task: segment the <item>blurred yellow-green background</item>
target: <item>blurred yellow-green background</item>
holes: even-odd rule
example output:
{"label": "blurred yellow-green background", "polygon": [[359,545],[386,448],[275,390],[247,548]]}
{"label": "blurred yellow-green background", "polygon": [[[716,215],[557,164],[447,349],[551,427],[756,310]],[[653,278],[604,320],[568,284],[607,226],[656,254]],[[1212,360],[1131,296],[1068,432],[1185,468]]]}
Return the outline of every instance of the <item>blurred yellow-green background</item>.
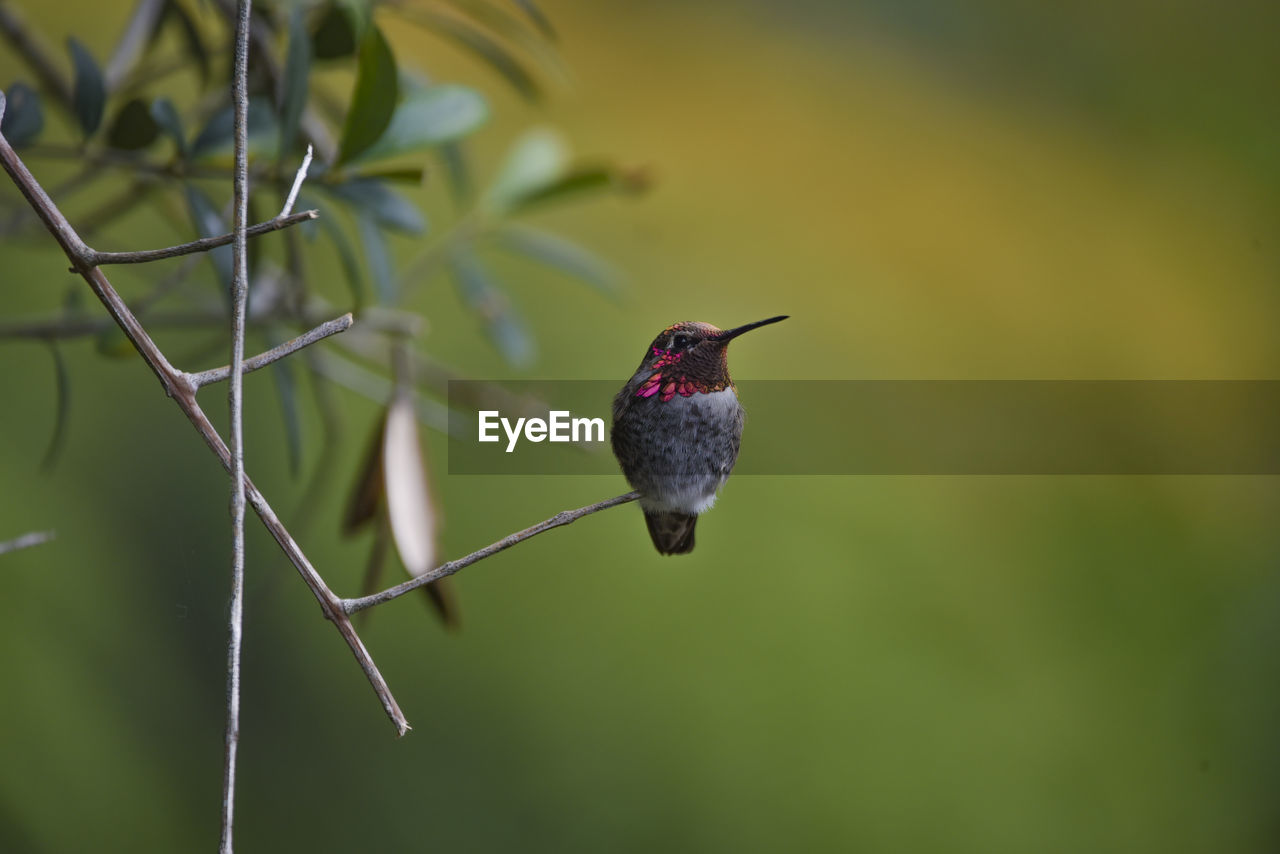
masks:
{"label": "blurred yellow-green background", "polygon": [[[412,600],[381,607],[363,634],[415,729],[398,742],[350,656],[275,546],[251,518],[237,843],[243,851],[378,850],[510,851],[1267,852],[1280,842],[1280,666],[1280,490],[1274,477],[1021,477],[741,477],[730,482],[688,558],[659,558],[634,506],[611,510],[472,567],[456,578],[465,628],[448,635]],[[627,287],[614,302],[552,274],[500,268],[537,338],[538,357],[525,372],[506,367],[446,283],[426,281],[412,299],[431,324],[422,347],[479,378],[625,379],[656,331],[680,318],[729,326],[785,312],[793,319],[734,345],[739,379],[1275,379],[1280,362],[1280,212],[1279,7],[1269,3],[788,2],[545,2],[566,68],[543,105],[526,105],[468,57],[409,28],[388,31],[399,61],[485,90],[496,117],[473,141],[480,171],[491,171],[517,135],[534,124],[557,127],[580,153],[613,156],[654,176],[648,195],[545,210],[535,220],[587,244],[622,270]],[[229,542],[225,477],[140,361],[102,359],[88,341],[67,348],[74,397],[64,456],[50,475],[38,466],[54,417],[53,369],[39,344],[0,341],[0,539],[54,527],[57,542],[0,558],[0,850],[176,851],[212,848],[217,831]],[[347,489],[378,409],[363,398],[342,398],[349,442],[332,461],[333,487],[299,519],[304,484],[289,475],[273,386],[250,377],[248,467],[337,592],[356,593],[369,542],[336,536]],[[446,555],[460,555],[559,511],[624,492],[623,478],[448,477],[440,436],[430,436]],[[3,243],[6,319],[53,311],[74,279],[47,245]],[[71,32],[105,55],[122,27],[130,4],[55,0],[23,9],[57,44]],[[102,248],[156,246],[186,239],[141,217],[105,231]],[[752,421],[743,446],[803,443]],[[308,463],[321,453],[315,425],[306,425]],[[6,47],[0,56],[6,86],[18,66]]]}

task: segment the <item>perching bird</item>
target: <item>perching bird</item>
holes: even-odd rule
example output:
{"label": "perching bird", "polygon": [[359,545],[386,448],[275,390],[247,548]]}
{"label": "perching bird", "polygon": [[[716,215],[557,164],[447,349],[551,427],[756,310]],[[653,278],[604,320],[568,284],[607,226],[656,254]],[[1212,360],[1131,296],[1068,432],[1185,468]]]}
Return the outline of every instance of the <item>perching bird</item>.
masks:
{"label": "perching bird", "polygon": [[713,506],[718,489],[726,482],[738,456],[745,415],[726,366],[728,342],[747,331],[783,320],[788,316],[778,316],[725,331],[703,322],[679,322],[662,331],[650,345],[637,371],[616,396],[613,403],[612,447],[627,480],[637,492],[655,548],[663,555],[692,552],[697,516]]}

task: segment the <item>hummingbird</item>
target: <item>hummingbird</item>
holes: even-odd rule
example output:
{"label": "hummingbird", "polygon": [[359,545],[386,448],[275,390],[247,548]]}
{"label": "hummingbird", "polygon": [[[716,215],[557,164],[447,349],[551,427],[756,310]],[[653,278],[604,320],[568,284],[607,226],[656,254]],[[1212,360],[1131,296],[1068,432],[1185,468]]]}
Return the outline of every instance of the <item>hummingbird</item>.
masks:
{"label": "hummingbird", "polygon": [[613,399],[611,445],[628,482],[640,495],[639,501],[653,542],[660,555],[684,554],[693,551],[696,518],[714,504],[718,491],[727,480],[738,456],[745,415],[727,368],[727,345],[741,334],[788,318],[780,315],[724,331],[703,322],[679,322],[662,330],[649,346],[637,370]]}

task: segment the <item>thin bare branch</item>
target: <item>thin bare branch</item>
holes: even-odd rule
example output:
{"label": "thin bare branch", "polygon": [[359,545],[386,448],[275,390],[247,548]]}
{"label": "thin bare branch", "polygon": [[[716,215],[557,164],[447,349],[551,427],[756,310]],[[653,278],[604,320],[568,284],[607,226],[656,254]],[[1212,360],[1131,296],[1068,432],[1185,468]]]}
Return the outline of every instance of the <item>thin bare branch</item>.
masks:
{"label": "thin bare branch", "polygon": [[[67,317],[55,316],[0,322],[0,339],[72,339],[100,334],[116,325],[111,317]],[[225,313],[198,310],[165,312],[146,312],[139,304],[134,314],[140,317],[145,316],[151,328],[176,329],[202,329],[225,324]],[[293,318],[268,315],[261,317],[250,318],[251,325],[291,322]]]}
{"label": "thin bare branch", "polygon": [[[233,243],[235,236],[234,232],[201,239],[160,249],[120,252],[103,252],[90,249],[86,261],[93,266],[112,264],[129,264],[144,263],[207,251]],[[255,237],[291,226],[304,221],[316,219],[319,215],[318,210],[308,210],[293,214],[282,214],[272,219],[250,226],[244,233],[249,237]]]}
{"label": "thin bare branch", "polygon": [[308,144],[304,158],[297,172],[293,183],[279,217],[288,217],[292,210],[313,158],[313,146]]}
{"label": "thin bare branch", "polygon": [[[173,367],[100,269],[84,263],[87,247],[0,132],[0,163],[67,256],[158,379],[166,395],[174,399],[207,445],[229,473],[231,468],[229,450],[196,400],[195,390],[184,373]],[[247,500],[321,605],[324,616],[333,622],[349,647],[399,735],[404,735],[410,727],[386,682],[342,608],[341,601],[329,588],[256,486],[246,477]]]}
{"label": "thin bare branch", "polygon": [[353,599],[343,599],[340,604],[348,615],[395,599],[432,582],[453,574],[474,563],[494,555],[543,532],[567,525],[583,517],[607,509],[634,501],[641,497],[635,491],[577,509],[564,511],[534,526],[512,534],[464,557],[445,563],[427,573],[375,594]]}
{"label": "thin bare branch", "polygon": [[228,391],[232,493],[231,501],[233,552],[232,579],[228,626],[227,696],[220,852],[233,854],[234,810],[239,730],[240,692],[245,580],[245,518],[246,500],[243,421],[243,369],[249,285],[247,255],[248,204],[248,68],[249,36],[252,0],[238,0],[232,88],[234,108],[234,222],[230,370]]}
{"label": "thin bare branch", "polygon": [[9,553],[40,545],[53,540],[56,535],[54,531],[44,531],[40,532],[31,532],[5,542],[0,542],[0,556]]}
{"label": "thin bare branch", "polygon": [[[354,322],[351,312],[318,326],[299,336],[258,355],[244,360],[241,373],[249,373],[260,369],[303,348],[332,335],[340,333],[350,328]],[[230,365],[188,375],[189,380],[195,388],[226,380],[231,374]]]}

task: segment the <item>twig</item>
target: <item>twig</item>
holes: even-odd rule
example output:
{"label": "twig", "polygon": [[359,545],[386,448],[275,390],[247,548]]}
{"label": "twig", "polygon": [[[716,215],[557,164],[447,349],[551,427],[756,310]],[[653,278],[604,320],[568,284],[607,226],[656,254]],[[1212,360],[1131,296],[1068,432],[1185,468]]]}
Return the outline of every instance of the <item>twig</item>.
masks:
{"label": "twig", "polygon": [[243,431],[243,366],[249,281],[247,259],[248,197],[247,139],[248,135],[248,69],[249,35],[252,0],[239,0],[238,6],[232,89],[234,106],[234,224],[230,370],[228,400],[229,406],[232,495],[231,501],[233,552],[232,584],[229,614],[226,722],[220,851],[224,854],[232,854],[233,848],[236,769],[239,734],[240,687],[245,579],[245,512],[246,500]]}
{"label": "twig", "polygon": [[555,528],[567,525],[587,515],[637,500],[641,496],[634,491],[616,497],[577,509],[564,511],[536,525],[508,536],[464,557],[446,563],[422,575],[377,593],[359,598],[342,600],[341,605],[348,615],[395,599],[427,584],[453,574],[470,565],[507,549],[536,535]]}
{"label": "twig", "polygon": [[278,218],[289,216],[296,201],[297,196],[313,158],[313,146],[308,144],[304,158],[298,170],[285,203]]}
{"label": "twig", "polygon": [[[116,325],[111,317],[68,317],[56,316],[0,323],[0,339],[72,339],[100,334]],[[172,312],[147,312],[139,299],[135,304],[135,316],[145,316],[152,328],[177,329],[202,329],[226,322],[225,312],[217,313],[211,310],[176,311]],[[296,318],[268,315],[261,317],[255,316],[249,319],[252,325],[262,325],[280,322],[292,322]]]}
{"label": "twig", "polygon": [[[230,454],[225,444],[197,402],[194,389],[184,373],[173,367],[100,269],[84,263],[85,253],[90,251],[0,132],[0,163],[61,247],[158,379],[165,393],[174,400],[227,471],[231,471]],[[324,616],[333,622],[354,656],[399,735],[407,733],[409,725],[379,670],[342,609],[341,601],[327,586],[256,486],[246,477],[247,500],[319,602]],[[0,114],[4,101],[0,97]]]}
{"label": "twig", "polygon": [[[122,252],[105,252],[89,249],[85,261],[91,265],[146,263],[206,251],[233,243],[235,236],[234,232],[196,240],[191,242],[159,249]],[[255,237],[291,226],[301,222],[318,218],[318,210],[308,210],[289,215],[282,214],[272,219],[254,225],[244,230],[247,237]]]}
{"label": "twig", "polygon": [[44,531],[40,532],[31,532],[5,542],[0,542],[0,556],[9,553],[36,546],[54,540],[56,535],[54,531]]}
{"label": "twig", "polygon": [[[343,332],[353,325],[353,317],[351,313],[347,313],[258,355],[243,361],[242,373],[249,373],[260,369],[280,359],[329,336]],[[188,375],[189,380],[195,388],[226,380],[231,374],[230,365]]]}

